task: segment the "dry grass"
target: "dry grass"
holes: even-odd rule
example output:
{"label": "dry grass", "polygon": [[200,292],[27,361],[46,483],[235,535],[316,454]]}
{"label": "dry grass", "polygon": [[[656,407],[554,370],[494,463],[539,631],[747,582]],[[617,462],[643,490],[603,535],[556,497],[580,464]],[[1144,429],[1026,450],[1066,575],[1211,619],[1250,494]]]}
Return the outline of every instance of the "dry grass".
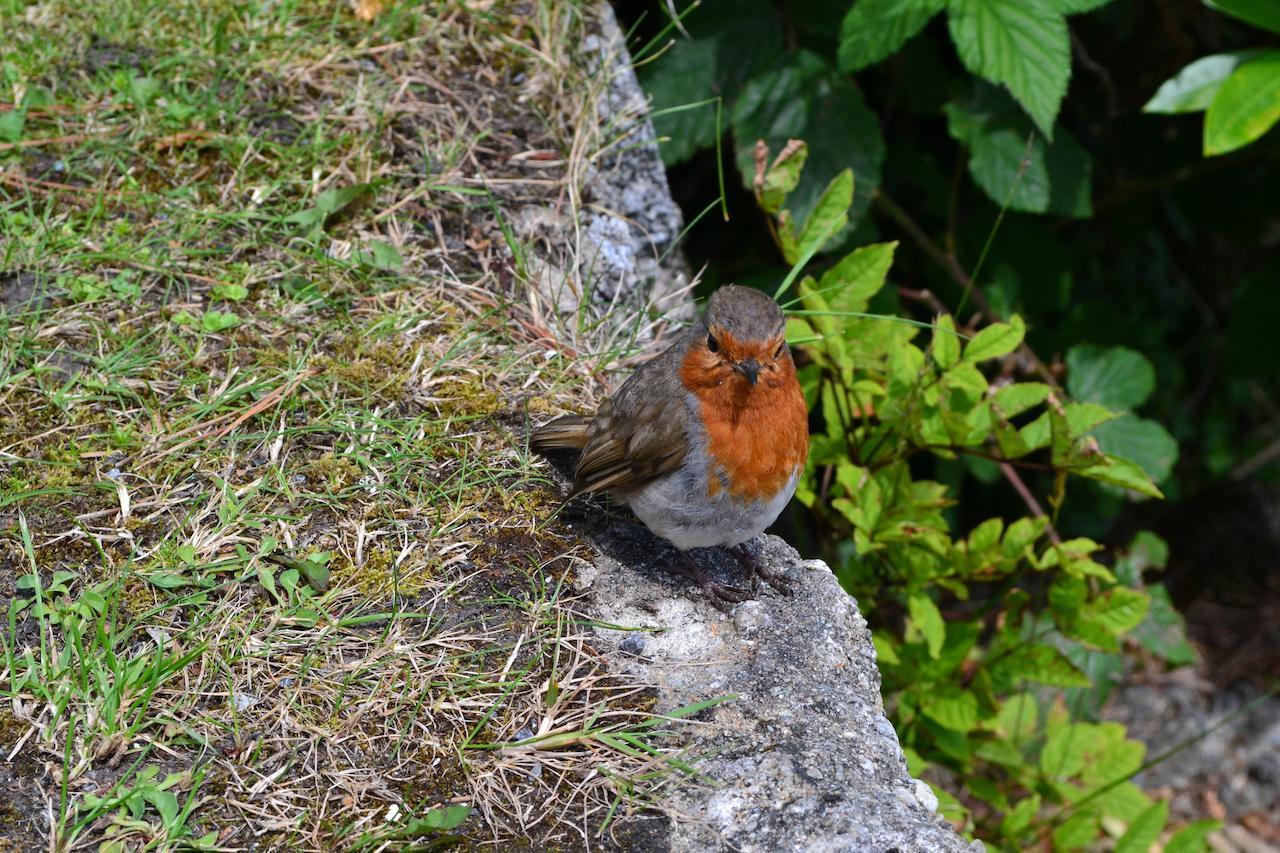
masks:
{"label": "dry grass", "polygon": [[0,673],[0,748],[17,790],[0,824],[15,844],[56,849],[388,849],[460,837],[480,843],[593,846],[683,770],[642,687],[612,678],[567,590],[586,545],[537,524],[556,506],[550,482],[523,446],[526,421],[592,396],[653,329],[612,325],[585,294],[573,240],[559,247],[513,225],[516,211],[537,209],[576,222],[579,183],[597,154],[623,137],[588,120],[603,77],[574,50],[587,23],[575,2],[390,4],[368,25],[341,4],[0,2],[9,84],[0,94],[0,202],[0,482],[0,595],[7,604]]}

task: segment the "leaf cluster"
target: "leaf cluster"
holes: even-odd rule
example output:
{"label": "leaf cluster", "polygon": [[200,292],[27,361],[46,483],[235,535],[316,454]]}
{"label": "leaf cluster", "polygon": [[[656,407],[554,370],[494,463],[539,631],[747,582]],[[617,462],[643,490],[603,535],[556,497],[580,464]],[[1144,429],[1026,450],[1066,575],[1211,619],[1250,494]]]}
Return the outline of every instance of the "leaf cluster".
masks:
{"label": "leaf cluster", "polygon": [[[788,339],[805,354],[799,378],[815,418],[808,467],[796,496],[837,534],[836,573],[871,621],[888,705],[915,772],[942,769],[955,784],[936,787],[949,817],[1005,849],[1026,849],[1050,837],[1058,849],[1079,849],[1110,833],[1121,847],[1163,829],[1167,813],[1128,781],[1143,764],[1144,748],[1118,725],[1089,722],[1106,697],[1108,678],[1122,667],[1125,648],[1139,648],[1173,663],[1187,663],[1189,650],[1162,586],[1143,583],[1144,572],[1164,566],[1164,544],[1151,534],[1142,534],[1126,553],[1107,559],[1100,544],[1088,538],[1063,538],[1032,496],[1021,517],[990,517],[965,532],[954,529],[952,485],[924,477],[918,459],[975,459],[996,467],[1021,485],[1018,470],[1049,472],[1055,486],[1047,501],[1056,514],[1072,481],[1096,481],[1136,499],[1162,496],[1150,468],[1168,473],[1162,459],[1128,457],[1164,428],[1127,413],[1144,402],[1155,384],[1150,363],[1129,349],[1073,349],[1071,379],[1066,388],[1022,378],[1025,323],[1017,316],[969,330],[943,311],[930,326],[868,311],[890,275],[896,243],[860,246],[821,271],[799,277],[788,320]],[[853,174],[844,171],[831,180],[800,227],[786,206],[805,159],[805,143],[794,141],[769,165],[766,149],[757,157],[756,190],[783,255],[799,269],[841,226],[853,199]],[[1127,418],[1134,424],[1110,436],[1101,430]]]}

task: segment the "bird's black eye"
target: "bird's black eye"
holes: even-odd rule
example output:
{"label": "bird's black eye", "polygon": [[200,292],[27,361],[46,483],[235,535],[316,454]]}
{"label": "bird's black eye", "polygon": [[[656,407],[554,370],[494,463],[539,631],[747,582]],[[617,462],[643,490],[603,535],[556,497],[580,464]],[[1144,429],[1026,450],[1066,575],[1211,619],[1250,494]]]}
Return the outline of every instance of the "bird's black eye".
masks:
{"label": "bird's black eye", "polygon": [[714,335],[709,334],[707,338],[707,348],[713,353],[718,352],[719,348],[719,344]]}

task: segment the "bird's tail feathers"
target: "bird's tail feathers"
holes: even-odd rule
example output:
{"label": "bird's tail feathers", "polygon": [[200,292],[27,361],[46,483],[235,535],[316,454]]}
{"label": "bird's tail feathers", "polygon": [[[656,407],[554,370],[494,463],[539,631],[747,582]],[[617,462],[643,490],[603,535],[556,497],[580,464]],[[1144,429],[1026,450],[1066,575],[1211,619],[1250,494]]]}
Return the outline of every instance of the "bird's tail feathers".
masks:
{"label": "bird's tail feathers", "polygon": [[591,421],[589,417],[578,415],[563,416],[533,430],[530,437],[530,445],[537,450],[558,449],[581,449],[586,444],[588,427]]}

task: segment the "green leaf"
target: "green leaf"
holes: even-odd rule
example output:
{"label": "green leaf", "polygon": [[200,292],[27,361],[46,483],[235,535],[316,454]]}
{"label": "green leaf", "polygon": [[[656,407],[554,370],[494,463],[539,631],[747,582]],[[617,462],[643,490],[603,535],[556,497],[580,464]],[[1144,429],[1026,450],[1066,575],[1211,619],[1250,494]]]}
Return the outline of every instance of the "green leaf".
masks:
{"label": "green leaf", "polygon": [[298,224],[310,227],[316,227],[324,224],[328,218],[341,211],[359,199],[372,192],[376,186],[372,183],[359,183],[340,188],[327,190],[316,196],[313,206],[299,211],[284,218],[283,222],[290,224]]}
{"label": "green leaf", "polygon": [[355,252],[354,257],[357,263],[386,271],[396,271],[401,269],[403,265],[403,258],[397,247],[386,241],[375,240],[370,242],[367,246]]}
{"label": "green leaf", "polygon": [[1149,596],[1144,592],[1126,587],[1116,587],[1097,596],[1088,602],[1081,612],[1081,617],[1092,623],[1103,627],[1112,633],[1118,635],[1126,633],[1138,626],[1146,615],[1149,604]]}
{"label": "green leaf", "polygon": [[214,286],[210,291],[211,299],[218,300],[237,302],[243,301],[248,295],[248,289],[242,284],[221,283]]}
{"label": "green leaf", "polygon": [[174,589],[189,585],[193,582],[190,579],[178,574],[161,572],[143,574],[142,576],[145,580],[152,585],[164,589]]}
{"label": "green leaf", "polygon": [[1088,687],[1090,680],[1056,648],[1042,643],[1028,643],[1018,647],[992,664],[993,678],[1014,685],[1025,679],[1049,686],[1060,687]]}
{"label": "green leaf", "polygon": [[910,596],[908,603],[908,608],[912,622],[926,640],[930,657],[935,659],[939,657],[946,635],[945,623],[939,610],[931,598],[921,592]]}
{"label": "green leaf", "polygon": [[664,164],[671,166],[688,160],[697,150],[713,145],[716,139],[716,105],[703,102],[715,96],[716,58],[719,47],[715,39],[679,39],[658,60],[642,68],[639,73],[640,82],[652,99],[652,120],[655,132],[661,139],[660,151]]}
{"label": "green leaf", "polygon": [[1065,18],[1048,0],[951,0],[948,10],[950,32],[962,62],[973,73],[992,82],[1006,86],[1047,138],[1053,139],[1053,128],[1070,76],[1070,47]]}
{"label": "green leaf", "polygon": [[1163,84],[1143,108],[1143,112],[1170,114],[1205,111],[1209,107],[1214,97],[1222,85],[1240,64],[1258,55],[1257,50],[1246,50],[1207,56],[1190,63]]}
{"label": "green leaf", "polygon": [[796,140],[794,145],[789,142],[766,169],[760,184],[757,188],[757,199],[763,210],[770,214],[777,214],[781,209],[787,196],[798,186],[808,154],[808,146],[802,141]]}
{"label": "green leaf", "polygon": [[1270,50],[1240,65],[1222,85],[1213,99],[1206,114],[1204,133],[1204,155],[1209,156],[1223,154],[1241,147],[1259,138],[1280,119],[1280,50]]}
{"label": "green leaf", "polygon": [[1221,821],[1208,819],[1194,822],[1184,827],[1174,834],[1164,846],[1164,853],[1200,853],[1209,849],[1207,837],[1222,827]]}
{"label": "green leaf", "polygon": [[936,322],[932,340],[932,351],[935,362],[942,368],[948,368],[956,364],[960,357],[960,341],[956,333],[954,321],[950,315],[944,314],[939,316]]}
{"label": "green leaf", "polygon": [[1053,850],[1073,851],[1085,849],[1089,844],[1095,840],[1099,832],[1099,818],[1087,812],[1080,812],[1073,815],[1055,828],[1052,834]]}
{"label": "green leaf", "polygon": [[136,107],[142,108],[151,103],[160,93],[162,89],[161,83],[154,78],[147,76],[137,76],[130,78],[128,84],[128,94],[130,99]]}
{"label": "green leaf", "polygon": [[1005,700],[1001,705],[995,721],[997,732],[1012,743],[1021,743],[1036,734],[1039,714],[1034,693],[1018,693]]}
{"label": "green leaf", "polygon": [[1068,370],[1067,389],[1074,399],[1099,404],[1113,410],[1124,410],[1136,408],[1146,402],[1155,387],[1155,371],[1150,361],[1141,353],[1125,347],[1103,347],[1091,344],[1079,344],[1067,351],[1066,360]]}
{"label": "green leaf", "polygon": [[865,311],[871,298],[883,288],[898,242],[878,243],[860,247],[847,255],[822,275],[817,288],[831,311],[860,312]]}
{"label": "green leaf", "polygon": [[1096,801],[1102,813],[1128,823],[1134,820],[1151,805],[1151,801],[1138,786],[1131,782],[1122,782],[1099,796]]}
{"label": "green leaf", "polygon": [[168,825],[172,823],[177,816],[179,806],[176,796],[170,792],[153,788],[145,788],[142,795],[158,812],[164,824]]}
{"label": "green leaf", "polygon": [[[1090,787],[1099,787],[1130,777],[1140,769],[1146,753],[1146,745],[1139,741],[1121,738],[1110,742],[1093,752],[1080,773],[1081,782]],[[1111,676],[1112,680],[1119,678],[1121,672],[1118,670]]]}
{"label": "green leaf", "polygon": [[763,138],[771,150],[778,150],[790,139],[803,139],[809,146],[809,155],[801,180],[787,202],[795,222],[806,218],[829,181],[848,167],[858,178],[850,220],[855,222],[866,210],[879,183],[884,144],[878,121],[849,80],[816,54],[802,49],[775,63],[772,68],[748,80],[733,106],[732,119],[737,165],[748,187],[753,180],[755,142]]}
{"label": "green leaf", "polygon": [[1041,801],[1039,794],[1033,794],[1019,801],[1015,807],[1007,812],[1001,822],[1000,826],[1001,834],[1009,838],[1017,838],[1028,828],[1039,812]]}
{"label": "green leaf", "polygon": [[1147,650],[1174,666],[1192,665],[1196,660],[1196,652],[1187,639],[1183,617],[1174,606],[1167,590],[1163,584],[1153,584],[1146,588],[1151,601],[1146,618],[1131,634]]}
{"label": "green leaf", "polygon": [[1126,414],[1098,426],[1094,432],[1099,446],[1105,453],[1137,463],[1155,483],[1159,484],[1168,477],[1179,455],[1177,442],[1162,425],[1157,422]]}
{"label": "green leaf", "polygon": [[794,264],[799,258],[819,250],[839,234],[848,222],[848,211],[852,203],[854,191],[854,178],[852,170],[845,169],[832,178],[805,221],[796,245],[797,257],[786,259]]}
{"label": "green leaf", "polygon": [[1135,463],[1121,458],[1106,456],[1103,462],[1083,468],[1077,469],[1076,473],[1086,478],[1096,480],[1125,488],[1153,498],[1163,498],[1163,494],[1141,467]]}
{"label": "green leaf", "polygon": [[1091,194],[1092,162],[1088,154],[1068,131],[1060,129],[1051,143],[1034,131],[1033,125],[1007,96],[991,87],[984,85],[967,98],[950,102],[944,106],[951,135],[970,147],[969,171],[974,181],[995,204],[1026,212],[1085,217],[1092,213]]}
{"label": "green leaf", "polygon": [[1055,8],[1066,15],[1080,14],[1090,12],[1110,4],[1114,0],[1053,0]]}
{"label": "green leaf", "polygon": [[201,329],[207,333],[217,333],[237,326],[240,321],[238,316],[232,313],[213,310],[205,311],[201,319]]}
{"label": "green leaf", "polygon": [[847,72],[855,72],[894,53],[908,40],[921,30],[929,20],[946,6],[947,0],[858,0],[843,19],[837,56],[840,69]]}
{"label": "green leaf", "polygon": [[1207,5],[1219,11],[1233,16],[1274,33],[1280,33],[1280,7],[1272,0],[1206,0]]}
{"label": "green leaf", "polygon": [[1017,348],[1022,342],[1025,332],[1025,326],[1020,317],[1014,315],[1008,323],[994,323],[982,329],[965,345],[963,357],[965,361],[973,363],[1005,355]]}
{"label": "green leaf", "polygon": [[1163,800],[1157,802],[1135,819],[1123,836],[1116,843],[1113,853],[1148,853],[1158,839],[1167,821],[1169,808],[1168,802]]}
{"label": "green leaf", "polygon": [[25,127],[26,109],[15,109],[7,112],[0,112],[0,142],[13,143],[20,141]]}
{"label": "green leaf", "polygon": [[1014,417],[1043,402],[1047,397],[1051,388],[1045,383],[1033,382],[1007,384],[999,388],[994,394],[993,401],[1000,409],[1002,415],[1007,418]]}
{"label": "green leaf", "polygon": [[967,691],[935,693],[922,710],[925,715],[946,728],[959,732],[968,732],[974,729],[979,721],[979,709],[976,697]]}

